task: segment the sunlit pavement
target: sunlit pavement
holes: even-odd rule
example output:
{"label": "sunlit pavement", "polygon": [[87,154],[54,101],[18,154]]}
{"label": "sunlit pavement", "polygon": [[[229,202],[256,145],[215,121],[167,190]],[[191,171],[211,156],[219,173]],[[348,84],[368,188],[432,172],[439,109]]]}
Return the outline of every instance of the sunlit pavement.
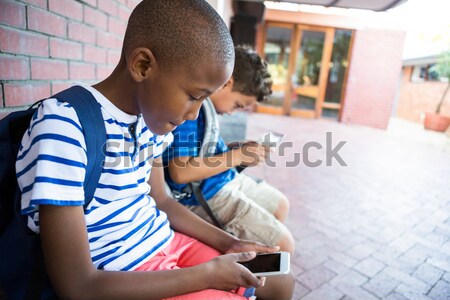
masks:
{"label": "sunlit pavement", "polygon": [[[285,193],[290,200],[291,208],[287,224],[296,241],[296,251],[292,266],[297,281],[294,299],[344,300],[399,299],[450,299],[450,138],[444,134],[423,131],[420,126],[394,120],[387,131],[323,120],[310,120],[261,114],[252,114],[248,117],[247,138],[256,139],[269,130],[286,133],[285,144],[273,154],[270,164],[246,170],[247,173],[264,178]],[[327,166],[327,133],[329,131],[328,156],[332,156],[333,148],[344,142],[331,159],[331,166]],[[309,149],[306,156],[303,149],[306,144]],[[340,163],[336,158],[338,154],[341,158]]]}

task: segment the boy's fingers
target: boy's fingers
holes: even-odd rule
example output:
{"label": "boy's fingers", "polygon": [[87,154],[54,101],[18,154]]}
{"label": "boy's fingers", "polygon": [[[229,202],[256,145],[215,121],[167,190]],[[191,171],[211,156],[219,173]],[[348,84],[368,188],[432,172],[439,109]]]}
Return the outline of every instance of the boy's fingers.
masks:
{"label": "boy's fingers", "polygon": [[236,261],[239,262],[245,262],[251,260],[256,257],[256,252],[252,251],[248,252],[245,252],[235,253],[236,257]]}
{"label": "boy's fingers", "polygon": [[266,277],[258,277],[260,280],[260,287],[264,286],[265,285]]}
{"label": "boy's fingers", "polygon": [[280,247],[278,246],[272,246],[274,247],[258,244],[257,245],[255,250],[258,252],[267,253],[269,253],[276,252],[280,250]]}

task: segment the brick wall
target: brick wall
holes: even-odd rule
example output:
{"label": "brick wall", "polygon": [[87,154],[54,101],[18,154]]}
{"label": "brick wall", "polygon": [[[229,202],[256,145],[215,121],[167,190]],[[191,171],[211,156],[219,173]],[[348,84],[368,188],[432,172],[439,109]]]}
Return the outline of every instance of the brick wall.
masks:
{"label": "brick wall", "polygon": [[353,46],[345,97],[341,118],[342,122],[347,123],[360,124],[383,129],[387,128],[392,109],[392,105],[398,93],[401,71],[402,55],[405,33],[403,32],[375,29],[362,29],[355,32],[354,42]]}
{"label": "brick wall", "polygon": [[[397,116],[409,120],[417,122],[421,122],[421,114],[425,112],[434,112],[439,102],[440,101],[447,86],[447,83],[441,82],[434,82],[430,81],[426,82],[411,82],[411,76],[413,68],[411,65],[403,68],[400,92],[397,109]],[[441,114],[450,116],[450,92],[448,92],[441,108]]]}
{"label": "brick wall", "polygon": [[0,0],[0,115],[12,109],[27,105],[57,92],[69,86],[75,81],[91,83],[100,81],[109,75],[119,60],[123,37],[129,15],[139,0],[28,0],[22,1]]}

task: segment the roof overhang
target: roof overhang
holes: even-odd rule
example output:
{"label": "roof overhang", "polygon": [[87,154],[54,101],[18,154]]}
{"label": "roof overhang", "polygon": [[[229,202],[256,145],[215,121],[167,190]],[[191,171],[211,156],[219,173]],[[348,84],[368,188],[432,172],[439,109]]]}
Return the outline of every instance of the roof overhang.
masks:
{"label": "roof overhang", "polygon": [[[345,8],[360,9],[376,11],[385,11],[406,2],[408,0],[273,0],[271,1],[279,2],[299,4],[316,5],[328,7],[334,7]],[[265,2],[262,0],[246,0],[244,1],[257,2]]]}

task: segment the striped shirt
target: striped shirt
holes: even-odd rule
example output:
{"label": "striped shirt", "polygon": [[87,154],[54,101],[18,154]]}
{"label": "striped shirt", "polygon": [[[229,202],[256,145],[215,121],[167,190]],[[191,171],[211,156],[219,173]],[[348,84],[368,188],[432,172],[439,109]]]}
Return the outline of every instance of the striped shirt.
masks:
{"label": "striped shirt", "polygon": [[[173,137],[171,133],[164,136],[159,136],[152,133],[145,124],[141,115],[137,116],[127,114],[120,110],[94,88],[82,85],[92,93],[100,105],[106,128],[107,138],[105,162],[94,197],[85,210],[85,216],[92,260],[97,268],[107,270],[133,270],[164,248],[174,236],[165,213],[157,208],[154,200],[149,196],[150,188],[148,181],[150,176],[153,159],[161,155],[164,146],[172,141]],[[48,99],[43,102],[33,117],[29,128],[23,137],[16,164],[18,182],[22,192],[22,214],[28,215],[28,227],[39,234],[39,205],[78,206],[84,205],[84,192],[83,185],[87,161],[86,148],[81,126],[75,111],[71,105],[54,99]]]}
{"label": "striped shirt", "polygon": [[[189,120],[176,128],[173,132],[174,139],[172,143],[163,154],[163,161],[166,166],[170,160],[176,157],[183,157],[187,156],[192,157],[196,157],[200,156],[200,148],[201,150],[206,125],[205,118],[205,114],[202,107],[200,111],[199,116],[196,120]],[[236,171],[232,168],[223,172],[202,180],[200,187],[206,200],[210,200],[215,195],[229,182],[234,179],[236,175]],[[182,192],[187,184],[178,184],[173,181],[167,169],[165,172],[165,178],[167,183],[171,189]],[[220,154],[229,151],[229,150],[223,139],[219,135],[214,155]],[[200,204],[193,193],[190,197],[183,198],[180,202],[185,205],[200,205]]]}

